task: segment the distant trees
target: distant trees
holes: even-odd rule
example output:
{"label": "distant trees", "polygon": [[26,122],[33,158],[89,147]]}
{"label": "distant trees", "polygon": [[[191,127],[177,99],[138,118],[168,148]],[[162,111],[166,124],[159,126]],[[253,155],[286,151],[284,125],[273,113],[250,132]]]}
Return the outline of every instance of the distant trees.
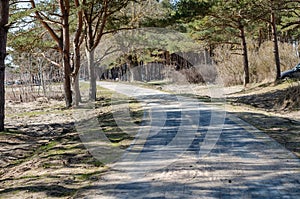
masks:
{"label": "distant trees", "polygon": [[86,55],[88,63],[90,83],[89,97],[92,101],[96,99],[96,86],[95,63],[95,49],[99,44],[103,36],[103,35],[114,32],[121,28],[123,24],[124,25],[128,24],[128,17],[125,12],[122,16],[122,12],[119,12],[129,4],[130,0],[101,0],[103,1],[95,0],[82,0],[83,14],[83,19],[85,26],[85,47]]}
{"label": "distant trees", "polygon": [[[84,48],[89,69],[90,85],[89,96],[91,100],[96,99],[96,83],[95,66],[100,64],[94,49],[105,44],[101,42],[104,36],[118,31],[151,26],[168,28],[190,33],[195,40],[199,41],[199,45],[205,45],[212,55],[215,48],[221,45],[229,45],[232,52],[237,53],[243,56],[244,86],[250,82],[249,68],[251,63],[248,56],[248,42],[254,39],[258,44],[258,48],[264,40],[274,40],[274,59],[276,66],[276,80],[280,75],[280,60],[278,42],[285,40],[299,40],[299,12],[300,2],[295,0],[261,0],[257,1],[245,0],[218,0],[214,1],[200,0],[159,1],[153,0],[60,0],[40,1],[29,0],[30,5],[26,4],[27,10],[20,12],[13,12],[13,17],[21,19],[19,25],[19,31],[15,32],[19,38],[10,42],[13,49],[17,46],[19,51],[34,52],[38,49],[42,52],[49,52],[55,50],[61,53],[61,60],[52,61],[64,67],[64,86],[66,106],[78,105],[81,100],[78,81],[78,74],[81,63],[81,54]],[[51,54],[43,53],[45,59],[51,62]],[[40,21],[39,25],[33,19]]]}
{"label": "distant trees", "polygon": [[[64,70],[64,88],[66,107],[72,107],[72,101],[71,78],[71,72],[72,74],[70,59],[70,24],[69,20],[70,14],[70,0],[62,0],[58,1],[58,6],[53,6],[51,10],[51,4],[45,5],[45,3],[39,5],[44,7],[44,9],[39,8],[34,0],[30,0],[30,2],[36,18],[48,32],[52,38],[56,43],[58,49],[62,56],[62,63]],[[44,10],[46,8],[49,8],[46,10]],[[49,9],[50,5],[50,11]]]}
{"label": "distant trees", "polygon": [[296,2],[289,3],[288,7],[285,9],[284,10],[285,13],[281,20],[282,20],[282,23],[280,24],[280,28],[283,33],[284,38],[285,36],[285,41],[300,39],[300,4],[298,1]]}
{"label": "distant trees", "polygon": [[[64,80],[61,56],[57,49],[54,41],[40,23],[32,18],[27,17],[23,19],[19,17],[22,15],[28,16],[28,12],[25,7],[12,6],[10,13],[10,21],[12,21],[11,30],[8,35],[8,44],[9,62],[6,80],[11,81],[17,78],[23,82],[22,85],[18,85],[21,95],[7,95],[8,98],[22,99],[24,101],[30,101],[43,94],[47,98],[56,94],[52,92],[53,82],[61,82]],[[42,89],[42,93],[40,93],[40,89]]]}
{"label": "distant trees", "polygon": [[[103,36],[109,34],[116,33],[117,31],[130,29],[137,28],[139,24],[139,20],[145,15],[141,13],[147,11],[143,10],[136,11],[134,7],[144,3],[146,5],[152,5],[146,3],[154,0],[140,0],[136,1],[132,0],[101,0],[103,1],[95,0],[83,0],[82,2],[85,37],[85,49],[87,60],[89,72],[90,84],[89,97],[92,101],[96,99],[96,86],[95,63],[95,50],[100,43]],[[148,9],[145,6],[144,9]]]}
{"label": "distant trees", "polygon": [[239,46],[241,47],[241,51],[244,58],[244,75],[243,80],[245,85],[249,83],[249,62],[247,54],[247,41],[256,37],[260,46],[264,34],[268,34],[267,39],[272,39],[274,43],[274,59],[276,67],[276,74],[275,79],[279,80],[281,71],[280,64],[280,60],[278,42],[283,40],[286,31],[293,34],[293,38],[289,38],[292,40],[299,39],[299,32],[296,27],[299,26],[299,12],[300,2],[296,0],[261,0],[257,1],[245,0],[218,0],[214,1],[196,0],[181,0],[174,3],[175,16],[177,23],[181,22],[185,28],[181,28],[181,30],[185,30],[191,33],[194,38],[202,42],[202,44],[206,44],[211,51],[218,45],[231,45],[233,49],[240,49]]}
{"label": "distant trees", "polygon": [[249,21],[250,11],[249,6],[250,2],[247,0],[237,0],[239,1],[232,0],[227,1],[220,1],[214,6],[209,14],[211,23],[215,28],[215,33],[224,35],[221,39],[221,43],[225,43],[229,44],[238,45],[240,44],[242,48],[242,52],[244,68],[244,74],[243,81],[244,87],[250,82],[249,71],[249,66],[247,46],[246,36],[246,32],[250,25]]}
{"label": "distant trees", "polygon": [[[113,1],[109,0],[95,1],[97,0],[77,0],[41,1],[29,0],[19,7],[13,14],[15,21],[20,21],[21,28],[16,28],[18,39],[11,42],[13,48],[17,48],[20,52],[23,50],[27,52],[42,47],[41,51],[47,51],[55,49],[61,54],[61,61],[51,60],[51,56],[46,53],[42,53],[45,59],[58,66],[62,65],[64,72],[64,87],[66,106],[69,107],[73,104],[78,105],[81,100],[78,79],[78,74],[81,63],[81,52],[82,54],[81,44],[85,42],[85,49],[89,71],[90,83],[90,99],[95,101],[96,97],[95,50],[104,35],[114,33],[121,30],[132,29],[138,27],[142,24],[145,25],[151,18],[156,18],[161,16],[159,14],[153,17],[153,12],[161,12],[161,10],[153,9],[158,2],[154,0],[140,0],[136,1],[132,0]],[[71,82],[73,85],[74,92],[72,92]],[[73,39],[73,46],[71,46],[71,39]],[[75,96],[75,101],[72,97]]]}
{"label": "distant trees", "polygon": [[6,51],[7,39],[7,35],[9,27],[8,23],[9,15],[9,0],[1,0],[0,3],[0,132],[5,130],[4,129],[5,109],[5,87],[4,83],[5,79],[5,58],[7,54]]}
{"label": "distant trees", "polygon": [[[249,8],[250,2],[249,0],[229,0],[225,1],[221,0],[217,1],[210,1],[182,0],[177,2],[175,6],[176,12],[175,17],[179,19],[179,20],[190,21],[189,26],[192,30],[191,32],[199,39],[205,42],[210,46],[218,44],[226,44],[238,46],[238,45],[242,46],[242,53],[244,60],[244,74],[243,81],[245,86],[250,82],[249,73],[249,65],[247,47],[246,34],[246,30],[249,26],[249,20],[250,12]],[[187,7],[184,5],[188,5]],[[197,9],[202,8],[204,9]]]}
{"label": "distant trees", "polygon": [[280,22],[281,18],[280,15],[282,10],[286,8],[288,3],[286,0],[261,0],[253,2],[253,14],[252,14],[254,19],[260,21],[258,20],[265,22],[270,25],[272,35],[272,39],[274,43],[274,55],[276,70],[276,75],[275,80],[279,80],[280,78],[281,71],[280,62],[280,58],[278,44],[278,33],[277,26]]}

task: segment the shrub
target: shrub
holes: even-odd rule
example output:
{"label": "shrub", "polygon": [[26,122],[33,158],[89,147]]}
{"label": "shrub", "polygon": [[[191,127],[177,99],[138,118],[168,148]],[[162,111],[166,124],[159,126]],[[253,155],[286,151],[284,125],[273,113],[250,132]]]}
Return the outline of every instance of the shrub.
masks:
{"label": "shrub", "polygon": [[[276,72],[275,65],[273,50],[273,42],[269,41],[262,44],[258,50],[253,43],[248,41],[248,54],[249,62],[250,82],[252,83],[269,82],[274,80]],[[217,64],[217,70],[219,75],[223,80],[226,86],[242,84],[243,82],[243,58],[241,50],[232,50],[232,45],[223,45],[215,49],[215,54],[214,59]],[[291,68],[299,62],[299,58],[296,54],[295,49],[292,44],[284,43],[279,43],[279,51],[281,63],[281,70],[283,71]]]}

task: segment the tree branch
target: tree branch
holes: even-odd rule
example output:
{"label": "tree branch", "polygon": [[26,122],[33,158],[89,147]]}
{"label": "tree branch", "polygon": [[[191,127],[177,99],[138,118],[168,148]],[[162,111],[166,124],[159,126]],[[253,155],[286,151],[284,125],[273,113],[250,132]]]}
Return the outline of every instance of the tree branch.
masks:
{"label": "tree branch", "polygon": [[42,55],[47,61],[56,66],[61,68],[62,66],[62,65],[54,61],[47,57],[44,53],[40,53],[40,55]]}
{"label": "tree branch", "polygon": [[59,37],[55,32],[49,25],[48,23],[44,21],[43,17],[41,16],[39,11],[37,11],[36,5],[34,0],[30,0],[31,5],[33,10],[35,10],[34,12],[36,17],[44,27],[49,33],[51,36],[57,43],[59,47],[59,50],[62,51],[60,44],[60,39]]}

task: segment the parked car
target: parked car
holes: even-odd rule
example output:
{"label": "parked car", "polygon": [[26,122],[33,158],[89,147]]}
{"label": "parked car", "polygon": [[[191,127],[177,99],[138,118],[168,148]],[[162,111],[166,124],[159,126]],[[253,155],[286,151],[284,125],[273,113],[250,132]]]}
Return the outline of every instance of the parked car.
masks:
{"label": "parked car", "polygon": [[6,80],[5,85],[13,85],[14,83],[14,81],[7,81]]}
{"label": "parked car", "polygon": [[290,78],[299,78],[300,80],[300,63],[298,63],[295,67],[289,70],[287,70],[281,73],[281,79]]}
{"label": "parked car", "polygon": [[24,81],[22,80],[15,80],[15,84],[20,85],[24,84]]}

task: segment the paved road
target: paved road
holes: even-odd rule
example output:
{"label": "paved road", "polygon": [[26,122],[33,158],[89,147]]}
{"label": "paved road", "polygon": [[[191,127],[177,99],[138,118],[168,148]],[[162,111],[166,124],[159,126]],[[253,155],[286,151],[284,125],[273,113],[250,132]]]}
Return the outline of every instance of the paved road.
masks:
{"label": "paved road", "polygon": [[118,161],[111,165],[111,170],[104,175],[101,180],[90,186],[85,190],[78,193],[77,198],[129,198],[157,198],[257,198],[300,198],[300,160],[272,139],[248,124],[231,115],[226,115],[221,106],[215,106],[201,103],[189,98],[168,94],[160,91],[142,88],[125,84],[100,82],[101,86],[138,99],[142,104],[145,110],[144,117],[145,121],[139,129],[136,139],[131,146]]}

